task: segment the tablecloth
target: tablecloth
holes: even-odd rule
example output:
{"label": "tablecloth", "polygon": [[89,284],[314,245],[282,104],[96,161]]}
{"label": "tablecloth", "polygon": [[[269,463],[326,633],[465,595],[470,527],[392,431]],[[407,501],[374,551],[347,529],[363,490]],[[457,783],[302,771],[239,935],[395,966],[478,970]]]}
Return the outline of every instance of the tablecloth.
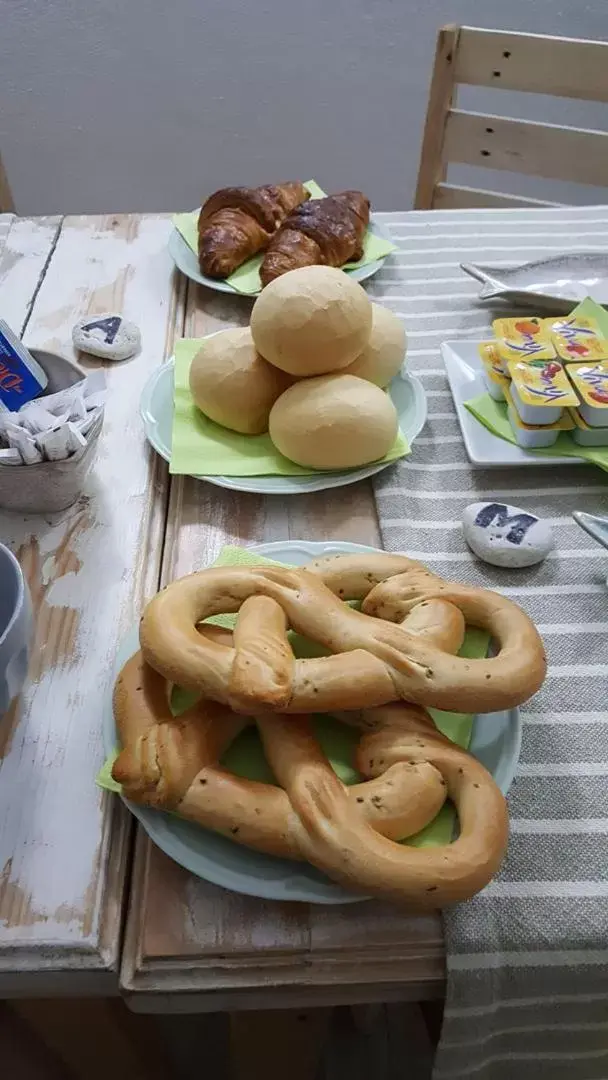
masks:
{"label": "tablecloth", "polygon": [[[404,318],[409,338],[408,367],[423,380],[430,417],[409,458],[376,477],[375,490],[384,548],[405,552],[445,576],[499,590],[521,605],[535,621],[548,647],[549,673],[542,691],[522,707],[523,739],[518,771],[509,796],[511,835],[507,859],[495,880],[479,896],[444,913],[448,973],[445,1018],[433,1075],[437,1078],[592,1080],[608,1077],[608,606],[606,553],[572,522],[572,509],[608,514],[608,477],[598,469],[584,465],[478,469],[468,463],[439,350],[441,341],[456,338],[480,339],[488,333],[495,310],[475,300],[480,286],[458,269],[461,261],[513,264],[567,250],[608,251],[608,207],[418,212],[382,215],[400,249],[368,285],[370,294]],[[478,562],[465,546],[460,521],[467,503],[497,498],[542,515],[555,531],[556,548],[541,565],[514,572]]]}

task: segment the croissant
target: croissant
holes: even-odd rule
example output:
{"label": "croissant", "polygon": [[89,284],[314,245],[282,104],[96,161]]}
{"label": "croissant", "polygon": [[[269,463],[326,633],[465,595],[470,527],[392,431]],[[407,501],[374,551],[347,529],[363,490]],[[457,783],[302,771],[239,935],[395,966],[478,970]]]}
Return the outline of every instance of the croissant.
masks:
{"label": "croissant", "polygon": [[301,182],[295,181],[274,186],[267,185],[256,188],[235,187],[221,189],[209,197],[201,208],[198,223],[198,248],[200,269],[203,273],[213,278],[226,278],[244,262],[267,247],[272,235],[293,209],[311,196]]}
{"label": "croissant", "polygon": [[351,260],[355,261],[362,257],[364,237],[369,223],[369,200],[360,191],[347,191],[298,206],[287,218],[271,239],[260,272],[263,286],[290,270],[305,266],[318,264],[339,267]]}

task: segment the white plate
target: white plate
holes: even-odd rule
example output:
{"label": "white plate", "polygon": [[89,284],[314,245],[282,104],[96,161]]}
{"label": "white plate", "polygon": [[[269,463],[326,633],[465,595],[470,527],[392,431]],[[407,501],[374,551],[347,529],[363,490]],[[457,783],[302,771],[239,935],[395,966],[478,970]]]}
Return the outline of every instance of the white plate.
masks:
{"label": "white plate", "polygon": [[[196,477],[218,486],[240,491],[267,494],[293,494],[306,493],[344,486],[372,476],[395,462],[373,464],[357,469],[336,472],[318,473],[307,476],[259,476],[245,477],[223,476],[202,476]],[[140,402],[140,410],[146,436],[153,447],[166,461],[170,462],[173,418],[173,361],[172,359],[153,372],[143,389]],[[418,379],[405,373],[394,378],[388,389],[398,413],[400,429],[411,446],[426,422],[427,406],[424,390]]]}
{"label": "white plate", "polygon": [[[136,805],[124,800],[150,837],[168,856],[197,876],[232,891],[267,899],[332,904],[343,904],[365,899],[344,890],[310,865],[281,859],[260,853],[233,843],[224,837],[172,815]],[[514,776],[520,750],[522,726],[518,709],[475,717],[470,750],[489,770],[504,793],[508,791]],[[282,562],[300,565],[324,555],[376,551],[374,548],[343,542],[327,542],[280,541],[252,546],[250,550]],[[105,704],[103,737],[105,756],[113,754],[117,741],[110,693]],[[139,646],[137,627],[133,629],[119,650],[116,663],[117,672]]]}
{"label": "white plate", "polygon": [[[259,293],[245,294],[239,292],[225,280],[211,278],[201,273],[197,256],[175,227],[170,234],[168,246],[169,253],[179,270],[190,279],[211,289],[247,298],[259,295]],[[383,258],[355,269],[346,269],[345,272],[355,280],[362,281],[374,275],[383,266],[388,255]],[[391,235],[387,228],[376,218],[372,214],[369,227],[373,233],[388,241],[392,241]]]}
{"label": "white plate", "polygon": [[481,362],[478,352],[479,342],[463,341],[449,341],[441,344],[441,350],[468,457],[473,465],[486,467],[539,466],[569,465],[583,463],[579,457],[554,457],[531,453],[495,435],[482,425],[464,406],[465,402],[486,392],[487,388],[483,379]]}
{"label": "white plate", "polygon": [[558,312],[568,313],[574,305],[589,297],[599,304],[608,305],[608,252],[570,252],[508,268],[466,263],[461,264],[462,270],[484,283],[479,299],[505,299],[511,302],[546,308]]}

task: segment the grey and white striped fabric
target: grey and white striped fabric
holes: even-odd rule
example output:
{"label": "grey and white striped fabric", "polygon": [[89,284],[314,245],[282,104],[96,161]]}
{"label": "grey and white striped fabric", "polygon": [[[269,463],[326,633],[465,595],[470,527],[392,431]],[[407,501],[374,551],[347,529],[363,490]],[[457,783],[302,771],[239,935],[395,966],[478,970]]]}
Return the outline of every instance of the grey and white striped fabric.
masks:
{"label": "grey and white striped fabric", "polygon": [[[429,420],[410,457],[377,478],[375,489],[383,542],[387,550],[407,552],[443,575],[500,590],[526,609],[544,637],[551,667],[544,688],[522,708],[524,727],[519,769],[510,794],[511,836],[508,857],[496,880],[472,901],[445,915],[448,981],[444,1025],[435,1065],[435,1079],[516,1080],[597,1080],[608,1077],[608,602],[606,554],[570,519],[572,509],[608,514],[608,474],[582,465],[493,470],[473,469],[467,460],[439,350],[441,341],[452,338],[481,339],[489,330],[493,312],[476,300],[479,285],[459,271],[459,261],[517,263],[563,250],[608,250],[608,207],[567,207],[543,210],[419,212],[384,215],[399,250],[369,286],[369,293],[404,318],[409,337],[408,367],[422,379],[428,399]],[[553,527],[558,547],[541,566],[515,571],[494,569],[476,561],[466,548],[460,526],[461,512],[469,502],[496,497],[541,514]]]}

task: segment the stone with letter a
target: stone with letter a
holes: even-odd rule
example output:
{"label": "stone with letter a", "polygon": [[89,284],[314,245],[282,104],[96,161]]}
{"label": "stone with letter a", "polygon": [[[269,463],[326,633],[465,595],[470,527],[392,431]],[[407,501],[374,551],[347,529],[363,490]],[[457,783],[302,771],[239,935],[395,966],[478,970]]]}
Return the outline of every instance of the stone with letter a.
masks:
{"label": "stone with letter a", "polygon": [[534,514],[508,504],[496,501],[473,503],[464,510],[462,522],[465,540],[473,552],[482,560],[493,565],[508,568],[520,568],[530,566],[542,561],[554,546],[554,541],[551,528]]}
{"label": "stone with letter a", "polygon": [[141,335],[138,327],[118,314],[110,312],[98,315],[90,315],[79,320],[74,327],[72,333],[73,344],[78,350],[110,360],[124,360],[134,355],[141,347]]}

